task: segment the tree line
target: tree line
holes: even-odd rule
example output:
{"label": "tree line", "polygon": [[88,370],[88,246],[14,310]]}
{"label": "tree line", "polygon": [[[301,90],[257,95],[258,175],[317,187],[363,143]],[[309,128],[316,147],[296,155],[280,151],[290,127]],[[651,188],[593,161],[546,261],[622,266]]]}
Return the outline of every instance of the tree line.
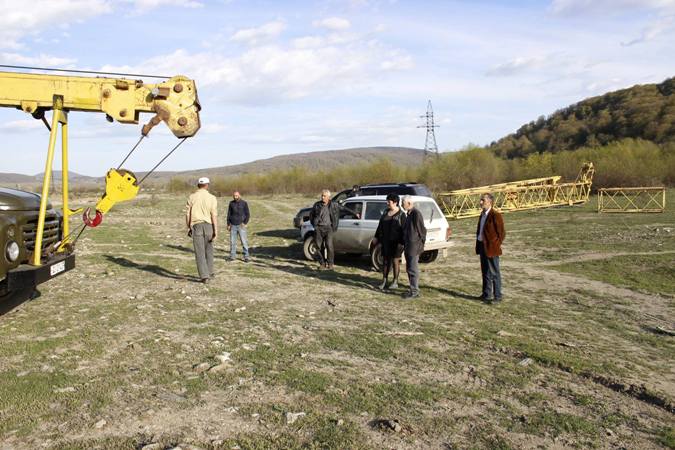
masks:
{"label": "tree line", "polygon": [[[358,184],[389,182],[418,182],[426,184],[433,192],[444,192],[452,190],[525,179],[561,175],[564,181],[574,181],[583,163],[589,161],[594,163],[596,170],[593,182],[594,188],[605,187],[675,185],[675,142],[657,143],[641,139],[625,138],[602,146],[586,146],[573,150],[529,154],[521,157],[509,158],[494,151],[489,147],[468,147],[457,152],[442,153],[438,158],[429,157],[419,166],[407,167],[385,157],[365,165],[341,166],[334,169],[312,170],[300,166],[285,170],[273,170],[265,173],[213,178],[211,182],[211,190],[222,195],[238,190],[245,195],[278,194],[315,194],[325,188],[337,191]],[[167,184],[167,190],[174,193],[183,193],[194,189],[194,181],[174,176]]]}

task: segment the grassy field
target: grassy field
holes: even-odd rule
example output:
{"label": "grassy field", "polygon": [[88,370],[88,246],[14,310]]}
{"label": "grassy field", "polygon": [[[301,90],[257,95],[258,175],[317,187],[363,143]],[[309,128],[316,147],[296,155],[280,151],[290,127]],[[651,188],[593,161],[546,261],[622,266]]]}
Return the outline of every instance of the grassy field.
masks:
{"label": "grassy field", "polygon": [[378,274],[371,271],[366,258],[338,258],[335,273],[324,273],[303,259],[297,231],[289,226],[294,212],[312,199],[296,197],[249,197],[253,218],[249,231],[253,262],[226,262],[229,248],[224,228],[216,246],[216,279],[206,286],[196,282],[196,267],[182,217],[185,198],[145,197],[113,210],[98,229],[88,230],[78,244],[78,268],[40,287],[40,295],[0,315],[0,448],[200,448],[204,449],[329,448],[502,448],[675,448],[675,337],[662,332],[675,328],[675,211],[649,215],[598,215],[594,205],[506,214],[507,239],[501,261],[505,301],[494,307],[475,300],[480,290],[479,261],[473,253],[475,220],[451,222],[455,244],[448,257],[422,267],[422,298],[412,301],[401,300],[400,293],[377,292]]}

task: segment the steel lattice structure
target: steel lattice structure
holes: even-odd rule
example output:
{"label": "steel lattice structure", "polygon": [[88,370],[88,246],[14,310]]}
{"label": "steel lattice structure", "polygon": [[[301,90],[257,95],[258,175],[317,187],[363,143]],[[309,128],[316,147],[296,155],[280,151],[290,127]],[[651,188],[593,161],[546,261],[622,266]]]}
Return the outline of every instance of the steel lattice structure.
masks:
{"label": "steel lattice structure", "polygon": [[635,213],[660,213],[665,210],[666,198],[666,192],[665,187],[620,187],[616,188],[607,188],[599,189],[598,194],[598,212],[605,213],[614,213],[618,212]]}
{"label": "steel lattice structure", "polygon": [[567,183],[558,183],[561,177],[557,176],[525,180],[457,190],[436,195],[445,209],[446,217],[452,219],[458,219],[479,216],[481,211],[479,202],[481,195],[488,192],[495,196],[494,207],[502,212],[518,211],[556,206],[569,206],[587,202],[590,194],[594,169],[593,163],[588,162],[583,165],[575,182]]}
{"label": "steel lattice structure", "polygon": [[424,156],[428,156],[432,154],[437,157],[439,156],[438,149],[435,136],[434,128],[438,128],[440,125],[435,125],[431,100],[429,100],[426,114],[419,117],[426,120],[425,125],[421,125],[416,128],[426,128],[426,136]]}

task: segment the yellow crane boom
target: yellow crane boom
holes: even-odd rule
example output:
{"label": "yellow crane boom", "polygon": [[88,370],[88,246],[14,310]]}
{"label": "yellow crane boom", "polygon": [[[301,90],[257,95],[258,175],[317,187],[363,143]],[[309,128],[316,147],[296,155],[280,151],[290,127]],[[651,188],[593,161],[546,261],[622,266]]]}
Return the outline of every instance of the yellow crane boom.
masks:
{"label": "yellow crane boom", "polygon": [[[104,112],[109,118],[121,123],[138,124],[140,113],[155,113],[157,118],[164,121],[176,137],[193,137],[200,128],[199,113],[200,108],[194,81],[182,76],[175,76],[164,82],[146,85],[143,81],[112,78],[52,75],[6,72],[0,72],[0,107],[15,107],[33,115],[37,118],[41,118],[45,111],[58,109],[64,111]],[[147,134],[151,127],[143,129],[143,134]],[[56,97],[60,98],[58,107]]]}
{"label": "yellow crane boom", "polygon": [[[72,76],[14,72],[0,72],[0,106],[17,108],[45,122],[50,130],[49,143],[45,167],[39,215],[32,264],[38,267],[41,263],[42,241],[54,153],[59,125],[61,126],[62,150],[63,218],[62,240],[64,244],[69,236],[68,217],[75,213],[68,208],[68,115],[69,111],[100,112],[105,113],[108,120],[137,125],[141,113],[155,113],[154,117],[142,128],[141,134],[146,137],[151,129],[163,121],[176,137],[183,138],[194,136],[200,128],[200,107],[194,81],[184,76],[176,76],[156,84],[147,84],[140,80],[121,78]],[[52,111],[51,127],[45,118],[45,111]],[[63,244],[59,250],[65,251]]]}

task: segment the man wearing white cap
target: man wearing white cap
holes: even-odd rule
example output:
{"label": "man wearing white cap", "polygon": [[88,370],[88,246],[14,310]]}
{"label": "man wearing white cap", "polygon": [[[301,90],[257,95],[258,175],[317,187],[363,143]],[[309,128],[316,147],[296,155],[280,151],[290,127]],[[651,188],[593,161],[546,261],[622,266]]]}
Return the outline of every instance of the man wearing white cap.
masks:
{"label": "man wearing white cap", "polygon": [[189,196],[187,203],[186,220],[186,224],[188,228],[188,236],[192,236],[198,272],[201,282],[208,283],[209,278],[214,275],[213,260],[213,240],[215,240],[217,235],[217,200],[215,196],[208,192],[210,180],[206,177],[200,177],[197,183],[198,189]]}

